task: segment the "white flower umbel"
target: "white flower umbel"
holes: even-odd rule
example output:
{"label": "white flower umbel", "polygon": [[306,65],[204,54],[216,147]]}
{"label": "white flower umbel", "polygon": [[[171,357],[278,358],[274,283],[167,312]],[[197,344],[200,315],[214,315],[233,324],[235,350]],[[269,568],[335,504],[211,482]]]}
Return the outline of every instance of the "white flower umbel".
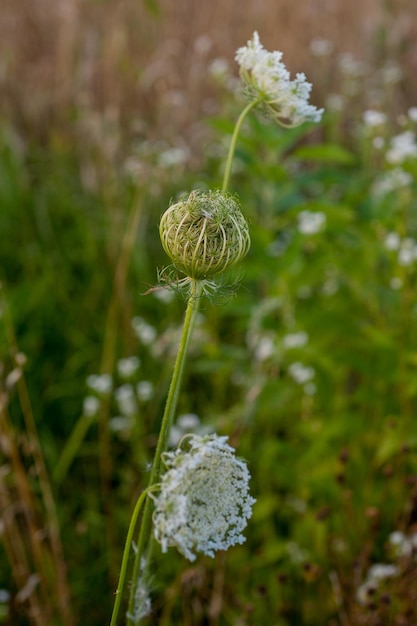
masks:
{"label": "white flower umbel", "polygon": [[283,55],[280,51],[268,52],[261,44],[258,33],[254,32],[252,40],[248,41],[247,46],[239,48],[236,53],[236,60],[240,67],[240,75],[245,87],[245,95],[250,101],[257,100],[264,106],[265,113],[283,125],[292,126],[297,126],[306,121],[320,122],[323,111],[308,103],[312,85],[306,81],[306,76],[302,73],[297,73],[295,79],[291,81],[289,72],[281,61]]}
{"label": "white flower umbel", "polygon": [[233,545],[243,543],[245,539],[242,533],[252,513],[252,506],[255,501],[249,494],[249,482],[250,476],[246,463],[235,456],[235,450],[226,443],[228,438],[215,435],[189,435],[182,442],[188,449],[179,448],[172,452],[164,453],[163,459],[168,471],[162,477],[160,493],[152,495],[155,502],[155,510],[153,515],[154,529],[154,536],[161,545],[163,553],[170,546],[175,546],[190,562],[196,559],[195,551],[213,557],[216,550],[225,550]]}

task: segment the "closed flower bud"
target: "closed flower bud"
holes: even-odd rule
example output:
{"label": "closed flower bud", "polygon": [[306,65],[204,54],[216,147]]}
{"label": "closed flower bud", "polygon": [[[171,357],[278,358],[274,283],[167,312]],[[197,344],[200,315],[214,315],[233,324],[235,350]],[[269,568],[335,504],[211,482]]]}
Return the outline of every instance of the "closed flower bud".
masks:
{"label": "closed flower bud", "polygon": [[162,245],[165,251],[173,262],[176,268],[190,278],[197,280],[202,280],[219,273],[234,265],[247,254],[250,247],[250,240],[248,224],[240,209],[239,204],[236,199],[225,193],[219,191],[211,192],[192,191],[188,198],[170,206],[162,216],[159,228]]}

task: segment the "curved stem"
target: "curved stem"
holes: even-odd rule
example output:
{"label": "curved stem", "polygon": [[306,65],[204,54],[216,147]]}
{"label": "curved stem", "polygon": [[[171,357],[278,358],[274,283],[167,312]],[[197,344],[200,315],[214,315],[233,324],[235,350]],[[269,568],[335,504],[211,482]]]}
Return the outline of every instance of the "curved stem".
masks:
{"label": "curved stem", "polygon": [[[163,451],[166,450],[169,433],[175,413],[179,395],[181,382],[189,343],[198,311],[202,288],[202,282],[193,280],[191,284],[181,337],[163,417],[149,481],[149,487],[157,483],[159,479]],[[150,543],[149,539],[152,513],[152,503],[147,499],[145,506],[139,536],[133,571],[128,614],[128,626],[133,624],[132,617],[135,598],[135,582],[138,578],[140,571],[140,564],[145,551]]]}
{"label": "curved stem", "polygon": [[142,492],[137,501],[133,512],[131,518],[125,544],[122,561],[119,578],[118,586],[116,591],[115,600],[110,626],[116,626],[121,603],[126,576],[128,562],[130,550],[132,544],[133,536],[140,510],[150,489],[147,489]]}
{"label": "curved stem", "polygon": [[252,101],[244,108],[239,117],[236,123],[232,137],[230,145],[226,162],[222,186],[221,191],[224,192],[227,190],[229,183],[233,159],[234,154],[238,137],[242,123],[244,119],[251,109],[255,107],[261,101],[261,97]]}

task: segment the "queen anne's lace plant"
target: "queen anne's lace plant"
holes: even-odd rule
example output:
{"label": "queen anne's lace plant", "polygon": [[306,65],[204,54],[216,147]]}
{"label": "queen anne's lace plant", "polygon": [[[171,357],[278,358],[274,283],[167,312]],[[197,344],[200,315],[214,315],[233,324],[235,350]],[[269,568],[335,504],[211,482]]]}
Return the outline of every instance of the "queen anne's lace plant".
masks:
{"label": "queen anne's lace plant", "polygon": [[248,41],[247,46],[239,48],[236,53],[236,60],[240,67],[240,75],[245,87],[245,95],[250,101],[257,100],[264,106],[265,113],[280,123],[286,125],[297,126],[306,121],[319,122],[324,111],[308,103],[312,85],[306,81],[305,73],[297,73],[295,79],[291,81],[289,72],[281,61],[283,53],[278,51],[268,52],[261,43],[257,32],[254,32],[252,40]]}
{"label": "queen anne's lace plant", "polygon": [[164,460],[167,470],[162,479],[160,493],[151,497],[155,499],[155,509],[153,517],[155,537],[165,553],[169,546],[176,546],[181,553],[192,562],[196,557],[195,552],[200,552],[213,557],[216,550],[225,550],[232,545],[244,543],[245,539],[242,533],[252,513],[252,506],[255,501],[249,494],[249,483],[250,475],[245,462],[236,458],[234,449],[226,443],[228,438],[215,435],[200,436],[190,435],[184,442],[187,446],[187,451],[181,448],[164,454]]}

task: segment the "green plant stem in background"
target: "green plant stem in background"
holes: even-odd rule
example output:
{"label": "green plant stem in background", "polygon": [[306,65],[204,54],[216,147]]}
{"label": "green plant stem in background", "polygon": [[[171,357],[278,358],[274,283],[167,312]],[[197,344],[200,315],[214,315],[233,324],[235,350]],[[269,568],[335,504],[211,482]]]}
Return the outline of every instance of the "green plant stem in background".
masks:
{"label": "green plant stem in background", "polygon": [[[202,282],[192,280],[190,288],[190,293],[187,305],[181,337],[163,417],[148,487],[155,485],[159,480],[162,457],[162,453],[166,450],[170,429],[172,425],[178,400],[183,372],[189,344],[198,310],[200,298],[202,293]],[[133,582],[130,593],[128,616],[128,624],[133,624],[131,617],[134,611],[135,593],[135,582],[139,577],[141,561],[146,548],[150,542],[150,531],[152,511],[152,502],[147,498],[145,505],[139,536],[132,577]],[[123,592],[120,587],[119,592]]]}
{"label": "green plant stem in background", "polygon": [[247,105],[243,110],[240,115],[236,123],[232,137],[227,158],[225,168],[223,179],[223,183],[221,188],[222,192],[227,191],[230,179],[232,164],[237,141],[241,126],[243,121],[246,116],[254,107],[258,105],[261,100],[261,98],[254,100]]}

